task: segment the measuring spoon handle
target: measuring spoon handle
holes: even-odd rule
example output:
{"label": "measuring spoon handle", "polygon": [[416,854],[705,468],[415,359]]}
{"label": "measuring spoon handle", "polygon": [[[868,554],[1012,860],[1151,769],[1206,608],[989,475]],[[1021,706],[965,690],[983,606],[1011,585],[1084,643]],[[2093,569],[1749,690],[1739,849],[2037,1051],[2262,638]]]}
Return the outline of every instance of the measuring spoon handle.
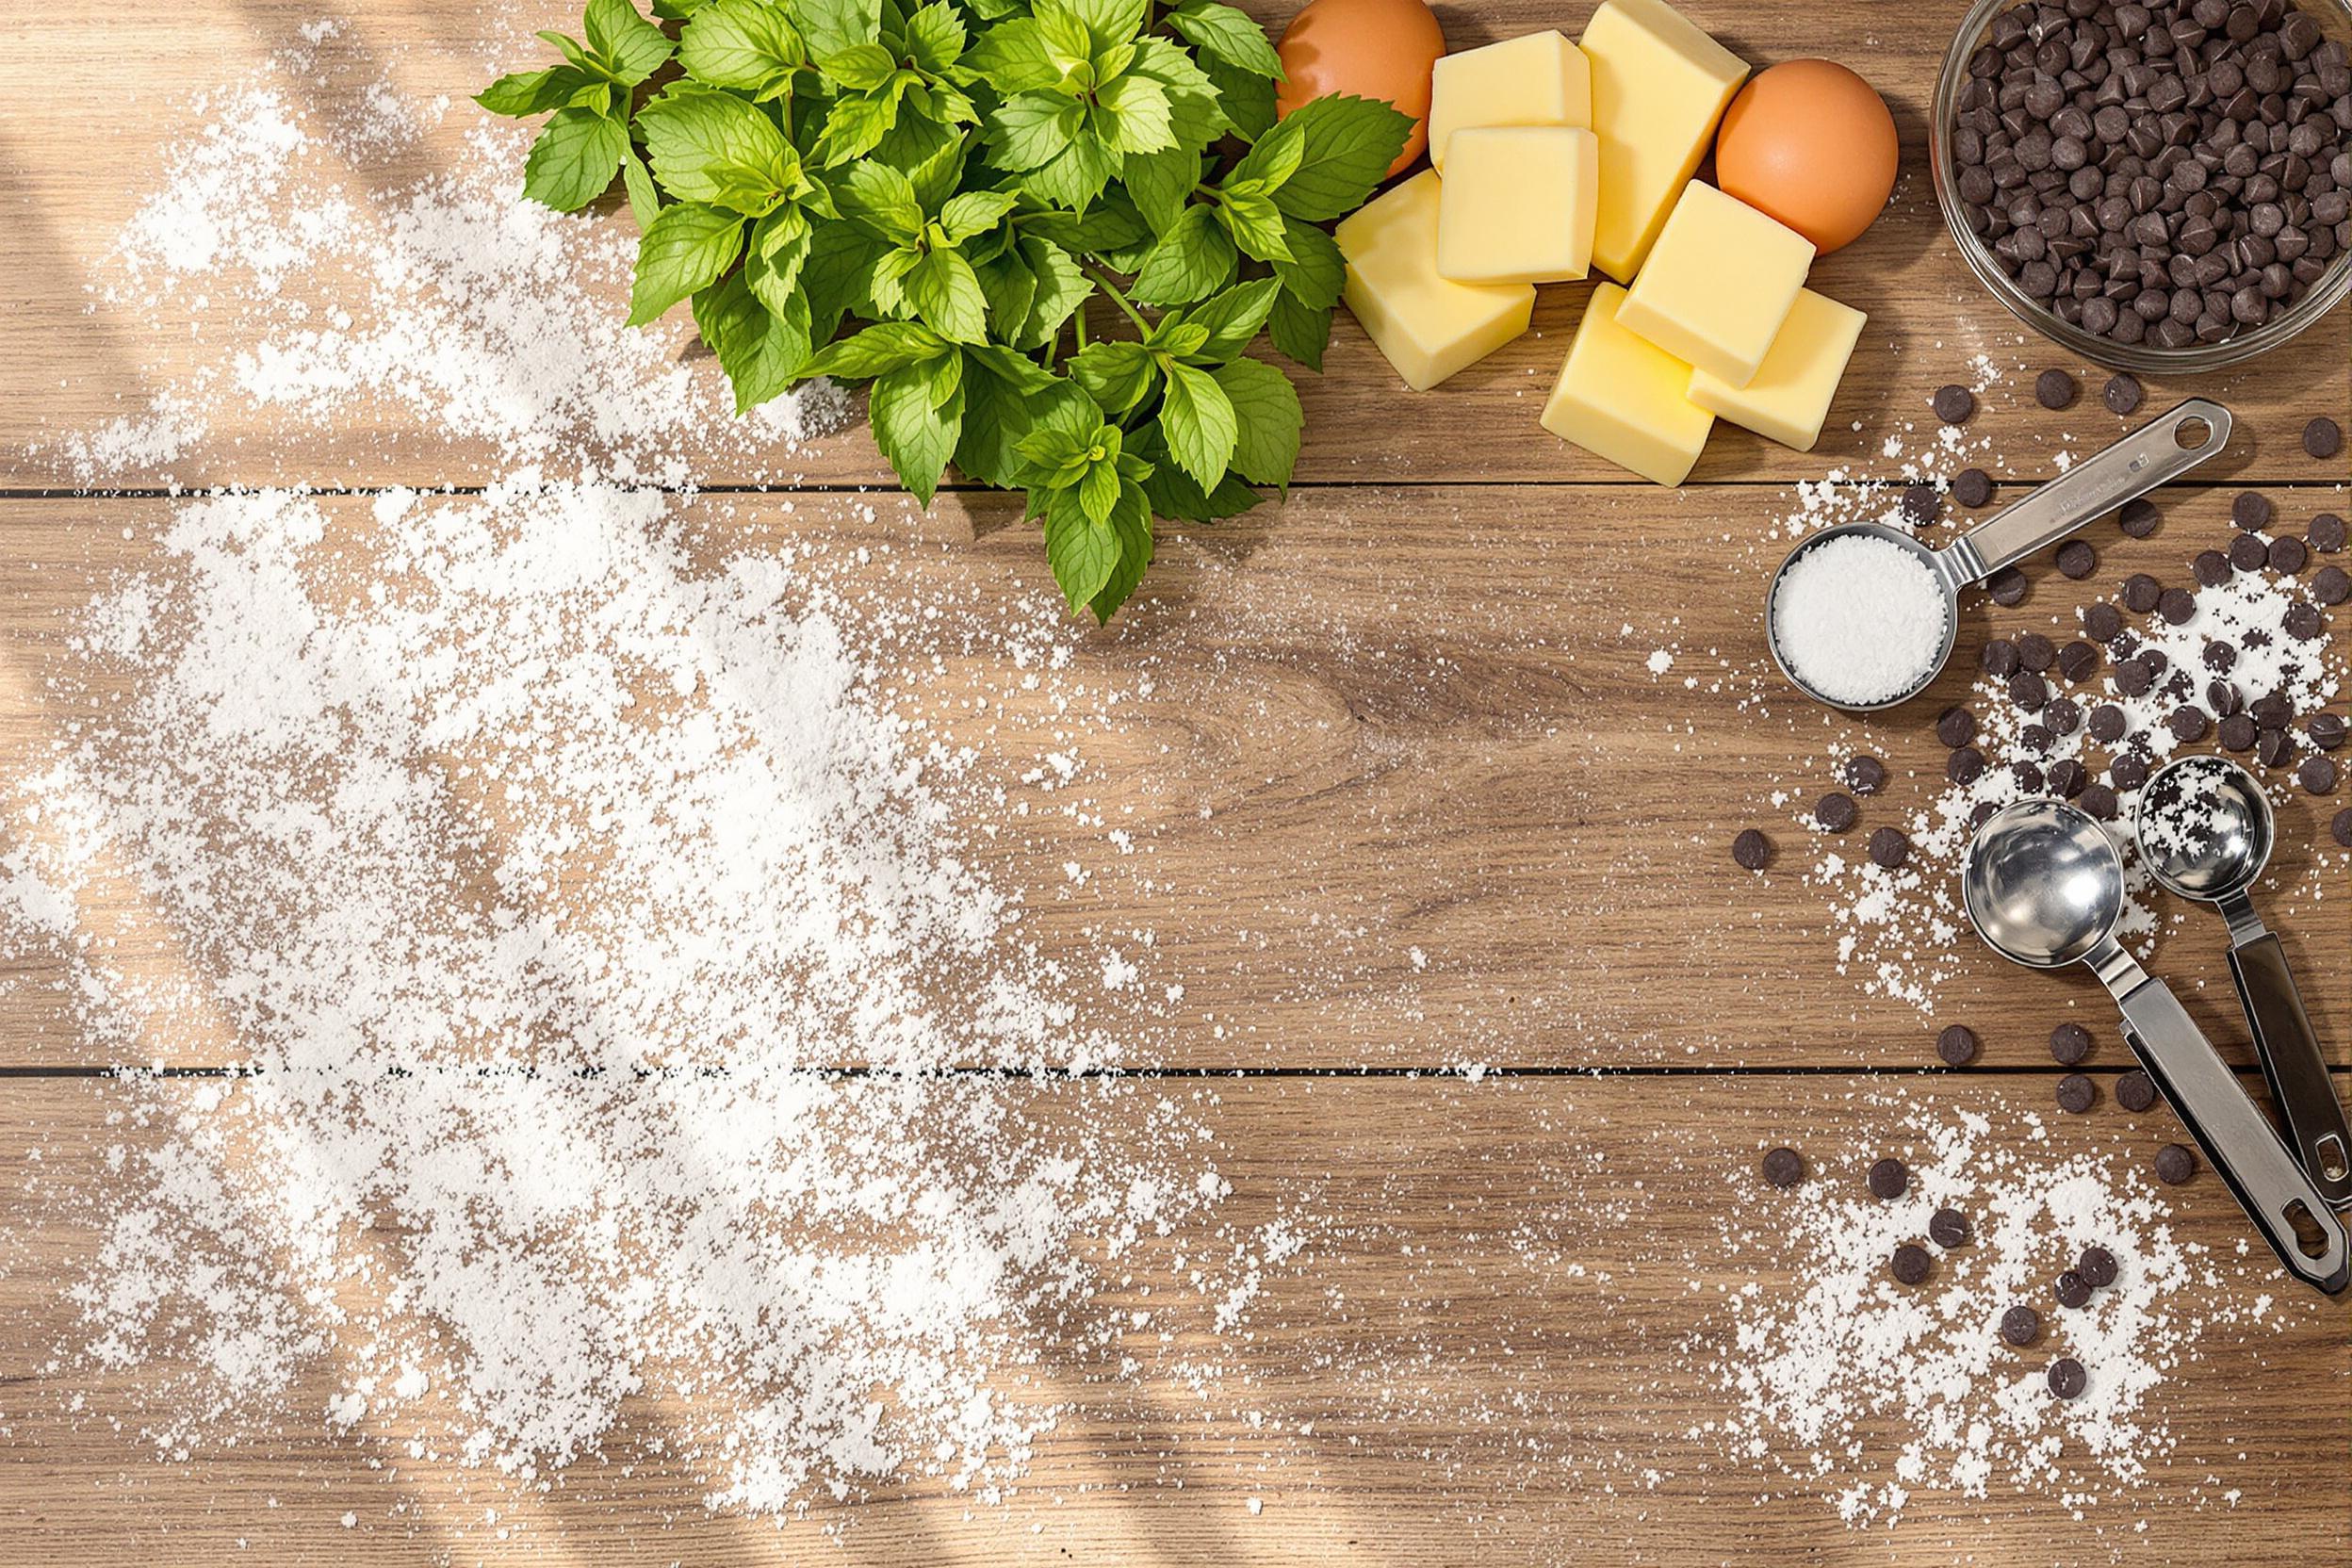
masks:
{"label": "measuring spoon handle", "polygon": [[[2224,449],[2233,423],[2228,408],[2205,399],[2190,399],[2034,490],[1937,553],[1957,583],[1973,583],[2066,537],[2086,523],[2176,479]],[[2197,445],[2181,444],[2197,431],[2201,426],[2206,433]]]}
{"label": "measuring spoon handle", "polygon": [[[2124,1016],[2126,1040],[2216,1172],[2264,1236],[2289,1272],[2332,1296],[2352,1284],[2352,1242],[2342,1221],[2169,988],[2146,973],[2111,938],[2089,960],[2114,995]],[[2295,1223],[2298,1207],[2324,1243],[2317,1255],[2306,1254]]]}
{"label": "measuring spoon handle", "polygon": [[2229,962],[2274,1100],[2285,1122],[2289,1139],[2312,1183],[2332,1206],[2352,1204],[2352,1130],[2335,1090],[2313,1026],[2278,936],[2265,932],[2230,949]]}

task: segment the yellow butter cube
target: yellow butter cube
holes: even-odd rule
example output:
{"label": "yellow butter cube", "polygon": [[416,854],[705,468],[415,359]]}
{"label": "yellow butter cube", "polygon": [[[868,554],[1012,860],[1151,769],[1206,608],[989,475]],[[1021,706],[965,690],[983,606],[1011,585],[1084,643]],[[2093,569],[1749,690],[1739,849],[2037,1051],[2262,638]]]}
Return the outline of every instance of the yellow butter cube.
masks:
{"label": "yellow butter cube", "polygon": [[1735,387],[1708,371],[1694,368],[1690,379],[1688,397],[1696,406],[1797,450],[1810,450],[1815,445],[1867,318],[1865,314],[1809,289],[1802,290],[1756,376],[1743,387]]}
{"label": "yellow butter cube", "polygon": [[1561,126],[1468,127],[1457,133],[1454,155],[1442,184],[1436,268],[1442,276],[1462,283],[1541,283],[1581,279],[1588,271],[1596,203],[1598,142],[1590,130]]}
{"label": "yellow butter cube", "polygon": [[1337,225],[1334,235],[1347,263],[1343,298],[1375,344],[1413,391],[1428,390],[1525,332],[1530,321],[1536,290],[1530,285],[1467,285],[1447,280],[1437,270],[1440,175],[1427,170],[1386,192]]}
{"label": "yellow butter cube", "polygon": [[1594,242],[1594,264],[1621,282],[1630,283],[1643,265],[1661,224],[1711,143],[1718,122],[1748,72],[1745,64],[1660,0],[1608,0],[1593,14],[1580,41],[1592,76],[1592,127],[1601,138],[1601,198]]}
{"label": "yellow butter cube", "polygon": [[1711,430],[1714,416],[1687,399],[1690,368],[1622,327],[1618,318],[1626,291],[1611,283],[1596,286],[1541,418],[1544,429],[1660,484],[1678,485],[1688,476]]}
{"label": "yellow butter cube", "polygon": [[1694,182],[1686,187],[1628,294],[1620,317],[1624,325],[1673,354],[1735,386],[1743,386],[1755,376],[1799,295],[1815,253],[1805,237],[1711,186]]}
{"label": "yellow butter cube", "polygon": [[1506,125],[1560,125],[1590,128],[1592,122],[1590,67],[1578,47],[1555,29],[1442,57],[1434,63],[1428,141],[1432,167],[1445,170],[1451,133],[1468,127]]}

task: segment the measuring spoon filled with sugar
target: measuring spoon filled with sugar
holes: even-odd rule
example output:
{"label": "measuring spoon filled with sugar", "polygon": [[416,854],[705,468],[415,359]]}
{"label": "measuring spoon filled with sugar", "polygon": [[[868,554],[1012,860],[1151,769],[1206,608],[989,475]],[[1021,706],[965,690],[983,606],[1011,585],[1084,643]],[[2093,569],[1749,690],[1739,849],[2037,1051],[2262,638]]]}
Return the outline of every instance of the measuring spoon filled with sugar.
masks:
{"label": "measuring spoon filled with sugar", "polygon": [[2225,448],[2233,421],[2225,406],[2193,398],[2149,422],[1937,550],[1881,523],[1847,524],[1822,531],[1796,546],[1774,574],[1767,601],[1767,644],[1778,667],[1801,692],[1826,705],[1854,711],[1873,711],[1900,705],[1924,690],[1943,668],[1956,639],[1959,593],[2192,469]]}

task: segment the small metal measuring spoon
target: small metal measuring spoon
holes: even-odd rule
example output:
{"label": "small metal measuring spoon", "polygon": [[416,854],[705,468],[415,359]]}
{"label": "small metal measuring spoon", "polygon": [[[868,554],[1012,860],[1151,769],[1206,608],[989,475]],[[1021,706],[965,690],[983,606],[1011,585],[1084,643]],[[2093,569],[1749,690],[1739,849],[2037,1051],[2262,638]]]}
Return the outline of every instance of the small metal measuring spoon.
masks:
{"label": "small metal measuring spoon", "polygon": [[2275,845],[2275,825],[2271,806],[2259,782],[2242,766],[2222,757],[2194,756],[2171,761],[2154,773],[2141,792],[2133,822],[2139,855],[2156,882],[2180,897],[2215,905],[2227,922],[2230,941],[2229,963],[2274,1104],[2285,1121],[2289,1140],[2314,1184],[2332,1206],[2352,1205],[2352,1128],[2335,1093],[2325,1057],[2279,940],[2265,929],[2248,896]]}
{"label": "small metal measuring spoon", "polygon": [[[2055,970],[2079,961],[2090,967],[2115,998],[2124,1020],[2126,1040],[2220,1176],[2291,1273],[2332,1296],[2352,1285],[2352,1237],[2287,1147],[2166,986],[2148,975],[2114,938],[2125,892],[2123,858],[2105,830],[2086,813],[2059,801],[2016,802],[1987,819],[1972,840],[1961,871],[1963,905],[1983,939],[2001,955],[2026,967]],[[2320,1250],[2309,1253],[2297,1232],[2298,1217],[2321,1238]]]}
{"label": "small metal measuring spoon", "polygon": [[[2085,524],[2180,476],[2223,449],[2231,431],[2232,417],[2224,405],[2192,398],[2038,488],[1941,549],[1933,549],[1896,529],[1874,523],[1845,524],[1815,533],[1793,548],[1772,577],[1766,606],[1766,641],[1775,663],[1793,685],[1816,701],[1852,711],[1876,711],[1906,702],[1931,684],[1950,657],[1958,630],[1959,591],[2062,539]],[[1774,615],[1782,583],[1799,558],[1834,539],[1861,535],[1886,540],[1927,564],[1942,593],[1944,613],[1942,648],[1912,687],[1881,702],[1847,703],[1823,695],[1796,673],[1783,654]]]}

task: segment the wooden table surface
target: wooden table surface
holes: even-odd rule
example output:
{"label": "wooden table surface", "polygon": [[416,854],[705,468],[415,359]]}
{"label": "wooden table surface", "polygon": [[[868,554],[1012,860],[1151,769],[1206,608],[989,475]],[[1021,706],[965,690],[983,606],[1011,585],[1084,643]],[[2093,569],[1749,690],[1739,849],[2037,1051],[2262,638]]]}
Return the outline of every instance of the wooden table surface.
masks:
{"label": "wooden table surface", "polygon": [[[1719,1248],[1759,1147],[1871,1148],[1899,1104],[1983,1113],[1999,1138],[2144,1157],[2180,1134],[2165,1113],[2052,1118],[2048,1031],[2070,1017],[2093,1026],[2102,1085],[2127,1061],[2089,978],[2029,976],[1957,941],[1934,1019],[1838,970],[1829,901],[1795,852],[1762,878],[1734,872],[1726,847],[1750,824],[1801,846],[1795,813],[1851,747],[1884,756],[1907,800],[1930,794],[1944,755],[1924,720],[1968,689],[1963,667],[1916,705],[1866,722],[1833,721],[1767,679],[1756,612],[1798,481],[1902,477],[1885,444],[1925,447],[1928,394],[1984,354],[2001,374],[1970,433],[1984,467],[2030,482],[2120,429],[2094,395],[2062,416],[2033,406],[2032,374],[2064,358],[2023,336],[1966,275],[1937,220],[1923,160],[1928,97],[1960,0],[1689,0],[1687,11],[1751,62],[1822,54],[1860,67],[1890,100],[1905,142],[1894,207],[1861,242],[1818,266],[1813,285],[1871,316],[1820,449],[1800,455],[1723,427],[1684,490],[1659,491],[1545,437],[1534,421],[1584,290],[1544,289],[1532,333],[1429,396],[1407,395],[1343,312],[1322,378],[1306,378],[1307,440],[1288,504],[1165,539],[1148,589],[1112,629],[1084,637],[1077,676],[1144,692],[1084,735],[1090,813],[1034,812],[986,869],[1029,906],[1022,934],[1044,947],[1144,927],[1185,996],[1154,1037],[1160,1086],[1215,1129],[1238,1213],[1272,1215],[1302,1176],[1383,1223],[1308,1274],[1268,1279],[1260,1331],[1237,1353],[1271,1393],[1264,1427],[1199,1411],[1182,1386],[1078,1392],[1082,1413],[1042,1437],[1022,1491],[995,1510],[916,1483],[784,1528],[708,1511],[682,1469],[584,1462],[495,1529],[449,1527],[481,1478],[319,1431],[161,1462],[139,1437],[134,1381],[64,1375],[45,1355],[68,1311],[33,1258],[67,1272],[93,1239],[46,1218],[28,1184],[0,1187],[0,1231],[17,1238],[0,1312],[46,1329],[0,1345],[0,1560],[26,1562],[915,1561],[1880,1563],[2352,1561],[2352,1356],[2343,1309],[2293,1299],[2262,1328],[2215,1328],[2159,1393],[2176,1446],[2127,1505],[2079,1509],[2055,1494],[1918,1494],[1894,1528],[1850,1530],[1816,1484],[1734,1465],[1696,1435],[1728,1396],[1699,1376],[1686,1339],[1707,1298],[1790,1280]],[[84,286],[155,172],[187,99],[284,49],[318,8],[272,0],[68,0],[0,18],[1,449],[14,453],[0,514],[0,752],[13,767],[59,721],[37,698],[74,607],[155,549],[161,495],[75,496],[52,439],[120,415],[178,368],[185,340],[90,303]],[[2224,535],[2230,494],[2259,484],[2291,515],[2342,506],[2343,464],[2313,464],[2295,439],[2312,413],[2346,414],[2352,328],[2343,314],[2249,369],[2148,390],[2152,408],[2192,392],[2230,402],[2240,432],[2139,543],[2098,525],[2101,580],[2167,573]],[[1036,538],[1001,497],[956,491],[925,516],[893,495],[859,511],[754,494],[707,496],[713,551],[797,539],[872,547],[874,569],[981,617],[1052,591]],[[113,1063],[76,1037],[52,974],[20,964],[0,1008],[0,1170],[39,1153],[46,1184],[98,1184]],[[363,409],[323,440],[229,408],[171,470],[179,485],[481,485],[497,475],[495,453]],[[2352,1065],[2352,915],[2340,859],[2313,858],[2338,804],[2288,800],[2272,886],[2338,1069]],[[490,46],[564,21],[561,5],[385,0],[353,8],[354,41],[416,93],[472,91]],[[998,693],[990,743],[1016,756],[1067,721],[948,626],[902,628],[890,657]],[[2213,920],[2166,928],[2154,955],[2217,1037],[2237,1040]],[[825,495],[889,488],[861,428],[793,460],[797,485]],[[1587,6],[1441,5],[1454,47],[1582,21]],[[2020,608],[1968,607],[1958,666],[1989,633],[2048,625],[2078,600],[2044,560]],[[2243,1224],[2208,1177],[2172,1195],[2183,1231],[2228,1251]],[[1538,1224],[1575,1235],[1582,1277],[1533,1268],[1507,1238]],[[453,161],[473,117],[462,101],[387,179]],[[1374,1386],[1362,1368],[1405,1345],[1452,1395]],[[1070,891],[1063,862],[1098,852],[1109,820],[1149,847]],[[1978,1031],[1985,1054],[1964,1075],[1935,1069],[1934,1030],[1957,1019]],[[2294,1289],[2248,1259],[2216,1287],[2243,1303]],[[130,932],[122,962],[170,966],[167,937],[104,907]],[[1629,1237],[1602,1217],[1639,1190],[1654,1231]],[[365,526],[366,494],[328,502],[337,525]],[[768,474],[705,471],[706,489],[759,485]],[[230,1039],[172,1066],[236,1060]]]}

